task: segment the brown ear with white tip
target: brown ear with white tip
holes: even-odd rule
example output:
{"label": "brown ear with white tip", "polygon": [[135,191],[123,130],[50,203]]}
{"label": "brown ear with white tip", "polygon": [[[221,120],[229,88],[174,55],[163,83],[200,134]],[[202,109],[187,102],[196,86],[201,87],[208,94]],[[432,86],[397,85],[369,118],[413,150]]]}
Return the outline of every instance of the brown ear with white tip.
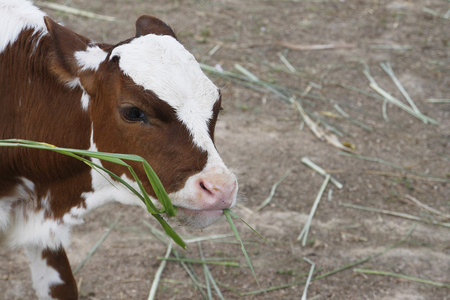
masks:
{"label": "brown ear with white tip", "polygon": [[44,19],[51,41],[49,57],[50,63],[51,63],[50,68],[60,81],[64,83],[69,84],[78,78],[85,89],[87,89],[93,85],[93,72],[87,71],[83,71],[79,65],[75,57],[75,52],[86,50],[91,41],[87,38],[78,34],[71,30],[57,23],[48,17],[45,17]]}
{"label": "brown ear with white tip", "polygon": [[170,35],[176,39],[176,36],[171,27],[159,19],[155,17],[148,15],[143,15],[137,19],[136,24],[136,37],[138,37],[149,34],[164,35]]}

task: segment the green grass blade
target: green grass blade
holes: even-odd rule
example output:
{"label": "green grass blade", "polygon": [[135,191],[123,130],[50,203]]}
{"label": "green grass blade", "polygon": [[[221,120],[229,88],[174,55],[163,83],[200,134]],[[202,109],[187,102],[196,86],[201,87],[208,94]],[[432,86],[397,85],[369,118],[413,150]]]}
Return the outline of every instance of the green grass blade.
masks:
{"label": "green grass blade", "polygon": [[115,155],[112,153],[108,153],[77,149],[56,147],[56,146],[46,143],[17,139],[11,139],[7,140],[0,140],[0,146],[23,147],[37,149],[48,150],[59,153],[71,156],[76,155],[87,156],[104,160],[117,164],[125,166],[129,165],[121,160],[119,156]]}
{"label": "green grass blade", "polygon": [[356,269],[356,268],[352,271],[359,273],[369,274],[374,275],[378,275],[389,276],[408,280],[421,283],[450,289],[450,284],[447,284],[419,278],[403,274],[390,272],[373,270],[363,269]]}
{"label": "green grass blade", "polygon": [[219,299],[223,300],[225,299],[222,294],[218,286],[211,273],[205,264],[206,268],[207,275],[215,290],[219,298]]}
{"label": "green grass blade", "polygon": [[[134,171],[130,165],[124,162],[121,158],[131,158],[136,159],[136,156],[122,155],[113,154],[101,152],[96,152],[92,151],[75,149],[67,148],[60,148],[46,143],[42,143],[24,140],[6,140],[7,142],[11,141],[10,145],[19,146],[23,146],[29,148],[37,149],[48,150],[62,154],[67,155],[80,160],[86,163],[91,166],[90,161],[79,156],[87,156],[110,162],[121,165],[127,167],[138,185],[141,192],[141,197],[146,205],[149,212],[153,214],[159,211],[155,206],[149,197],[144,188],[141,182]],[[105,170],[107,168],[100,168],[100,165],[96,164],[96,168],[97,167],[105,171],[127,187],[128,189],[131,185],[126,184],[125,181],[116,175],[112,175],[113,173]],[[0,143],[0,146],[4,145]]]}
{"label": "green grass blade", "polygon": [[232,217],[237,218],[240,220],[255,233],[265,241],[269,244],[272,245],[274,245],[270,242],[263,236],[250,225],[243,219],[232,211],[230,210],[228,210]]}
{"label": "green grass blade", "polygon": [[153,217],[155,217],[161,225],[166,233],[168,235],[172,238],[174,242],[184,249],[186,249],[187,245],[186,244],[183,240],[162,217],[158,214],[153,214]]}
{"label": "green grass blade", "polygon": [[[129,164],[125,163],[122,159],[126,159],[136,161],[145,161],[144,159],[138,156],[134,155],[120,154],[100,152],[68,148],[60,148],[50,144],[18,139],[12,139],[8,140],[0,141],[0,146],[7,146],[24,147],[36,149],[48,150],[73,157],[83,161],[89,165],[90,165],[87,160],[79,156],[87,156],[121,165],[127,167],[138,185],[148,210],[152,214],[159,211],[155,206],[149,197],[144,188],[141,181],[140,181],[135,172]],[[155,184],[159,191],[159,195],[163,193],[160,191],[164,189],[158,178],[158,183]],[[119,176],[112,176],[123,184],[125,183]],[[167,195],[164,191],[165,196],[164,203],[170,202]],[[152,177],[153,178],[157,177],[155,173]],[[126,183],[125,186],[130,187]],[[106,172],[111,175],[111,172]],[[153,185],[152,181],[149,182],[154,186]],[[101,169],[105,170],[107,169],[103,168]]]}
{"label": "green grass blade", "polygon": [[259,289],[260,287],[260,285],[258,281],[252,265],[246,250],[243,242],[231,218],[230,210],[228,209],[224,209],[223,211],[227,220],[229,223],[231,228],[237,239],[241,245],[241,248],[244,255],[252,272],[256,282],[258,286]]}
{"label": "green grass blade", "polygon": [[142,195],[143,195],[145,203],[149,212],[154,211],[158,211],[161,213],[163,211],[159,211],[156,207],[151,200],[145,189],[142,184],[137,175],[131,166],[128,166],[128,169],[137,183]]}
{"label": "green grass blade", "polygon": [[[146,205],[148,212],[152,214],[157,214],[161,212],[156,208],[156,207],[148,205],[143,195],[143,194],[140,193],[125,181],[120,177],[114,173],[105,168],[100,165],[94,163],[90,163],[92,164],[92,168],[97,168],[105,172],[118,181],[127,188],[134,194],[142,200]],[[114,183],[110,182],[112,186]],[[100,171],[99,174],[103,175]],[[106,181],[107,180],[109,179],[105,177]]]}
{"label": "green grass blade", "polygon": [[183,262],[193,264],[201,264],[205,265],[209,264],[214,265],[218,265],[230,267],[240,267],[240,264],[236,262],[232,261],[224,261],[208,260],[200,259],[180,258],[169,258],[157,257],[157,260],[163,260],[179,262]]}
{"label": "green grass blade", "polygon": [[176,215],[176,211],[171,202],[163,186],[158,177],[147,161],[144,160],[142,161],[144,169],[154,190],[156,195],[165,209],[166,213],[170,216],[174,216]]}
{"label": "green grass blade", "polygon": [[[204,262],[203,267],[205,278],[206,286],[208,297],[208,299],[213,299],[212,295],[211,284],[212,284],[219,298],[219,299],[224,300],[224,298],[213,277],[206,263],[205,264]],[[202,248],[200,242],[197,242],[201,259],[203,261],[205,261]]]}
{"label": "green grass blade", "polygon": [[[157,219],[167,234],[179,245],[183,248],[186,248],[186,244],[170,226],[158,213],[167,212],[169,216],[175,216],[176,212],[165,190],[156,174],[147,162],[141,157],[136,155],[126,154],[109,153],[68,148],[62,148],[46,143],[32,141],[19,139],[9,139],[7,140],[0,140],[0,146],[15,147],[21,147],[51,151],[72,157],[85,163],[90,167],[98,172],[114,186],[114,185],[100,170],[104,172],[122,184],[145,203],[148,211]],[[157,209],[153,203],[132,167],[122,160],[127,160],[141,162],[152,186],[158,198],[161,202],[164,208],[162,211]],[[84,158],[85,156],[113,163],[127,167],[139,187],[140,193],[120,177],[99,164],[97,164],[88,159]]]}
{"label": "green grass blade", "polygon": [[[105,168],[79,155],[94,157],[100,159],[109,161],[118,164],[125,166],[129,165],[119,159],[115,158],[110,158],[105,155],[94,155],[95,153],[91,151],[79,151],[76,149],[63,148],[59,148],[49,144],[30,141],[13,139],[14,140],[6,140],[0,141],[0,146],[23,147],[35,149],[48,150],[72,157],[81,161],[85,163],[92,168],[101,174],[105,179],[109,181],[99,170],[99,169],[107,173],[114,178],[124,185],[145,202],[142,195],[139,193],[132,187],[118,176],[112,172]],[[156,211],[151,213],[158,213]],[[114,183],[110,182],[112,185]]]}
{"label": "green grass blade", "polygon": [[211,286],[210,281],[210,277],[208,276],[208,272],[209,270],[204,257],[202,248],[200,242],[197,242],[198,247],[201,259],[203,265],[202,265],[204,273],[205,279],[206,288],[207,292],[208,299],[213,299],[212,294]]}

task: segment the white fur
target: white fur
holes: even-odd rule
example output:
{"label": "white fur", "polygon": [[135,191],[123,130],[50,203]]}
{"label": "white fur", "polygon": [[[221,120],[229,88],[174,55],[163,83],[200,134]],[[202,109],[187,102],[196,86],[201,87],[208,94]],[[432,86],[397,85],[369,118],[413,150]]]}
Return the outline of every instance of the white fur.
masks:
{"label": "white fur", "polygon": [[72,80],[65,83],[66,86],[71,89],[74,89],[78,87],[82,90],[82,95],[80,99],[82,108],[85,111],[87,111],[89,106],[90,101],[90,97],[88,93],[85,90],[81,83],[80,79],[77,76],[76,78]]}
{"label": "white fur", "polygon": [[47,31],[44,20],[45,13],[41,11],[29,1],[19,0],[0,0],[0,26],[1,30],[0,39],[0,54],[9,44],[13,44],[17,39],[21,31],[25,29],[34,29],[34,34],[40,33],[36,42],[37,44],[42,36],[47,33]]}
{"label": "white fur", "polygon": [[63,283],[60,276],[59,272],[58,272],[47,264],[47,261],[42,258],[42,248],[36,247],[30,246],[32,247],[26,247],[25,250],[26,254],[30,261],[30,267],[32,276],[33,286],[39,299],[42,300],[48,300],[53,299],[50,295],[50,286],[57,285]]}
{"label": "white fur", "polygon": [[111,57],[120,56],[119,64],[124,73],[132,78],[136,84],[154,92],[160,99],[166,102],[174,108],[180,121],[184,123],[192,135],[194,143],[202,149],[209,152],[214,146],[208,134],[208,123],[212,116],[212,107],[219,97],[218,89],[202,71],[194,56],[185,49],[177,40],[170,36],[149,34],[135,39],[129,43],[117,47],[111,52]]}
{"label": "white fur", "polygon": [[[43,248],[47,247],[53,249],[58,249],[61,245],[66,246],[69,244],[71,223],[62,223],[55,219],[51,218],[52,213],[49,206],[51,196],[49,192],[40,202],[42,207],[37,211],[37,201],[35,188],[33,183],[25,178],[22,178],[22,183],[17,185],[13,194],[5,198],[0,199],[1,206],[0,215],[0,224],[2,224],[0,231],[6,245],[13,248],[28,246],[33,246]],[[9,207],[4,204],[9,203]]]}
{"label": "white fur", "polygon": [[81,68],[81,71],[90,70],[97,71],[100,64],[106,59],[107,53],[103,50],[97,46],[90,46],[84,51],[77,51],[74,55],[76,59],[78,64]]}
{"label": "white fur", "polygon": [[90,100],[90,96],[88,95],[84,89],[83,88],[83,92],[81,97],[81,101],[82,109],[86,111],[88,110]]}
{"label": "white fur", "polygon": [[[97,71],[100,64],[107,58],[107,53],[97,46],[94,45],[89,47],[83,51],[78,51],[74,53],[74,56],[77,61],[78,66],[80,67],[80,71],[86,71],[88,70],[93,71]],[[83,91],[81,99],[82,109],[87,111],[90,101],[90,97],[84,89],[81,84],[79,78],[75,78],[77,79],[73,80],[66,84],[68,87],[73,88],[79,86]]]}
{"label": "white fur", "polygon": [[23,206],[20,206],[17,210],[14,216],[15,218],[6,232],[6,244],[11,247],[22,247],[28,245],[34,245],[45,248],[56,249],[62,245],[67,246],[70,241],[70,228],[69,224],[62,224],[57,220],[50,218],[45,218],[45,213],[43,209],[36,212],[31,211]]}
{"label": "white fur", "polygon": [[[105,177],[99,174],[95,175],[98,179],[103,181],[100,187],[96,188],[93,192],[82,193],[85,199],[88,212],[102,205],[112,202],[117,202],[128,205],[136,205],[145,208],[145,204],[135,195],[131,192],[124,186],[118,182],[114,180],[107,174],[100,170]],[[128,179],[124,173],[120,178],[132,186],[138,191],[140,191],[135,181]],[[96,162],[99,163],[101,166],[101,162]],[[96,170],[91,172],[97,172]]]}
{"label": "white fur", "polygon": [[72,80],[65,83],[65,87],[66,86],[71,89],[75,89],[77,87],[82,87],[80,80],[78,77],[77,77]]}

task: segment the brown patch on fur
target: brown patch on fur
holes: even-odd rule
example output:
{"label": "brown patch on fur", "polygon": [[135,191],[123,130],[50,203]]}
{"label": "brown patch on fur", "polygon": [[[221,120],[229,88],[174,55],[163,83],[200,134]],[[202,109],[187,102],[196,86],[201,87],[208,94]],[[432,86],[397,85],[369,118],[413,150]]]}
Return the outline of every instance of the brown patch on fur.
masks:
{"label": "brown patch on fur", "polygon": [[69,300],[74,299],[74,300],[78,299],[78,293],[75,279],[73,278],[71,267],[64,249],[62,248],[56,250],[51,250],[47,249],[42,251],[42,259],[47,261],[47,265],[53,268],[58,272],[63,283],[58,285],[50,286],[50,294],[54,299]]}

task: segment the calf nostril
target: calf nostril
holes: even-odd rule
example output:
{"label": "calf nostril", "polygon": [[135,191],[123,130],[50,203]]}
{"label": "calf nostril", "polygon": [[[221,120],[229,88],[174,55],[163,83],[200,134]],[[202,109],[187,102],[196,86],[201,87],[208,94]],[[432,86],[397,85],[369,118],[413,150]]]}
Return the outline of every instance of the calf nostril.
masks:
{"label": "calf nostril", "polygon": [[202,189],[207,190],[206,187],[205,187],[203,182],[200,182],[200,185]]}
{"label": "calf nostril", "polygon": [[234,180],[230,180],[219,178],[207,178],[203,177],[198,179],[195,183],[195,189],[198,194],[200,205],[202,209],[223,209],[231,207],[233,205],[235,198],[235,194],[237,187],[237,182]]}
{"label": "calf nostril", "polygon": [[212,193],[205,185],[203,181],[202,180],[199,184],[202,189],[210,194],[212,194]]}

